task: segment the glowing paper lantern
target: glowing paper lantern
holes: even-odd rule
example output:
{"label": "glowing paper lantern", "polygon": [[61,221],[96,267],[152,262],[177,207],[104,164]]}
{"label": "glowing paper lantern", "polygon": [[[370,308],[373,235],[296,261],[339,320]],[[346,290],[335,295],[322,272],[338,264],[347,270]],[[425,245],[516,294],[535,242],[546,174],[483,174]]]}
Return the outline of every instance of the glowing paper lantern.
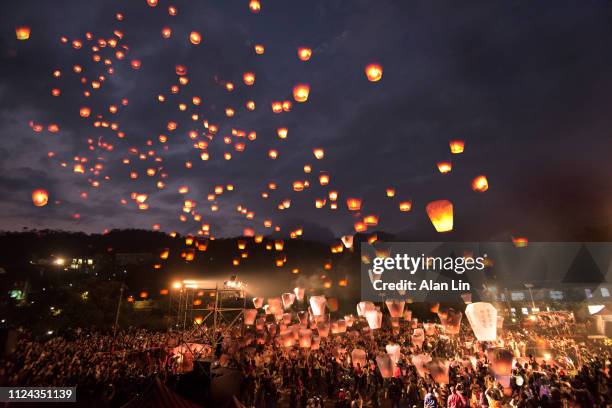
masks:
{"label": "glowing paper lantern", "polygon": [[488,190],[489,186],[487,178],[483,175],[478,175],[480,176],[475,177],[472,182],[472,189],[477,192],[484,192]]}
{"label": "glowing paper lantern", "polygon": [[299,347],[302,348],[310,348],[312,343],[312,330],[308,329],[300,329],[299,332]]}
{"label": "glowing paper lantern", "polygon": [[497,337],[497,310],[492,304],[484,302],[477,302],[466,305],[465,313],[477,339],[480,341],[495,341]]}
{"label": "glowing paper lantern", "polygon": [[257,309],[245,309],[244,312],[244,324],[250,326],[254,324],[256,317],[257,313]]}
{"label": "glowing paper lantern", "polygon": [[301,103],[306,102],[309,96],[310,88],[311,87],[307,84],[297,84],[293,89],[293,96],[296,102],[300,102]]}
{"label": "glowing paper lantern", "polygon": [[426,211],[433,225],[437,232],[445,232],[452,231],[453,227],[453,206],[451,202],[447,200],[436,200],[438,201],[433,201],[427,204]]}
{"label": "glowing paper lantern", "polygon": [[400,318],[403,314],[405,305],[405,301],[402,301],[394,299],[390,299],[385,301],[385,303],[388,309],[390,316]]}
{"label": "glowing paper lantern", "polygon": [[308,61],[311,57],[312,53],[312,49],[311,48],[303,47],[299,47],[297,53],[298,51],[298,56],[301,61]]}
{"label": "glowing paper lantern", "polygon": [[291,307],[291,306],[294,302],[296,298],[296,295],[293,293],[283,293],[281,297],[282,297],[282,301],[284,309],[287,309]]}
{"label": "glowing paper lantern", "polygon": [[259,297],[254,297],[253,299],[253,303],[255,308],[258,309],[263,307],[264,299]]}
{"label": "glowing paper lantern", "polygon": [[24,41],[29,39],[31,30],[30,27],[24,26],[20,26],[15,29],[16,35],[17,40]]}
{"label": "glowing paper lantern", "polygon": [[353,235],[346,235],[342,236],[341,240],[343,244],[347,249],[351,249],[353,247],[353,243],[354,239]]}
{"label": "glowing paper lantern", "polygon": [[311,296],[309,300],[310,306],[312,310],[313,315],[316,316],[322,316],[324,313],[327,300],[326,300],[325,296],[321,295],[317,296]]}
{"label": "glowing paper lantern", "polygon": [[32,201],[35,206],[40,207],[45,206],[48,202],[48,193],[46,190],[42,189],[37,189],[33,191],[31,195]]}
{"label": "glowing paper lantern", "polygon": [[190,34],[189,39],[191,43],[195,45],[199,45],[202,39],[201,35],[200,33],[196,31],[192,31]]}
{"label": "glowing paper lantern", "polygon": [[365,350],[357,348],[355,348],[351,353],[351,357],[352,363],[354,368],[364,368],[366,363],[366,354]]}
{"label": "glowing paper lantern", "polygon": [[354,323],[355,319],[353,315],[346,315],[345,314],[344,319],[347,325],[347,327],[352,327]]}
{"label": "glowing paper lantern", "polygon": [[305,292],[305,288],[297,287],[293,290],[298,301],[303,301]]}
{"label": "glowing paper lantern", "polygon": [[528,246],[528,238],[524,237],[512,237],[512,241],[515,247],[518,248],[523,248]]}
{"label": "glowing paper lantern", "polygon": [[431,356],[424,354],[420,354],[418,355],[412,356],[411,360],[416,369],[418,374],[422,377],[426,377],[427,373],[427,370],[426,365],[432,360]]}
{"label": "glowing paper lantern", "polygon": [[452,140],[449,142],[451,154],[459,154],[463,152],[465,143],[463,140],[457,139],[456,140]]}
{"label": "glowing paper lantern", "polygon": [[382,312],[379,311],[374,309],[375,310],[367,310],[365,313],[365,317],[368,324],[369,328],[373,330],[376,329],[380,329],[380,328],[382,324]]}
{"label": "glowing paper lantern", "polygon": [[412,317],[412,311],[410,310],[405,310],[403,315],[404,321],[411,321]]}
{"label": "glowing paper lantern", "polygon": [[252,13],[259,13],[261,10],[261,4],[259,0],[251,0],[249,3],[249,8]]}
{"label": "glowing paper lantern", "polygon": [[329,336],[330,327],[328,323],[323,321],[324,322],[318,322],[316,328],[320,337],[325,338]]}
{"label": "glowing paper lantern", "polygon": [[380,80],[382,78],[383,70],[382,66],[378,64],[370,64],[365,67],[365,72],[367,79],[371,82],[376,82]]}
{"label": "glowing paper lantern", "polygon": [[355,198],[348,198],[346,201],[348,209],[351,211],[358,211],[361,209],[361,205],[362,203],[361,199]]}
{"label": "glowing paper lantern", "polygon": [[273,298],[268,298],[268,303],[270,312],[275,315],[282,315],[283,311],[282,301],[280,297],[275,297]]}
{"label": "glowing paper lantern", "polygon": [[388,354],[382,354],[376,357],[377,366],[383,378],[390,378],[393,376],[394,368],[394,364],[392,360]]}
{"label": "glowing paper lantern", "polygon": [[438,162],[437,165],[439,172],[443,174],[449,173],[452,169],[452,164],[449,162]]}
{"label": "glowing paper lantern", "polygon": [[363,301],[358,303],[356,307],[358,316],[365,317],[365,312],[369,310],[375,310],[376,308],[374,304],[372,302],[368,301]]}
{"label": "glowing paper lantern", "polygon": [[387,353],[390,357],[394,364],[395,365],[396,365],[400,358],[401,354],[400,349],[400,344],[390,343],[386,345],[386,349]]}

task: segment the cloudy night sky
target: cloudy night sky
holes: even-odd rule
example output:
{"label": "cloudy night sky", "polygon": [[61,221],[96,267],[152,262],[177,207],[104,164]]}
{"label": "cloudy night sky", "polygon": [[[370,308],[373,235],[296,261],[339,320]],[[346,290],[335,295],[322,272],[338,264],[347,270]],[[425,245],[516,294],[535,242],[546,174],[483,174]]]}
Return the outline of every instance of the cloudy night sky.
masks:
{"label": "cloudy night sky", "polygon": [[[537,240],[573,240],[612,239],[612,112],[612,23],[609,1],[506,2],[452,2],[369,0],[261,0],[261,12],[251,13],[248,0],[162,1],[154,8],[144,0],[2,1],[0,11],[0,230],[55,228],[99,233],[110,228],[137,228],[196,233],[202,223],[210,224],[214,236],[237,236],[249,227],[262,234],[273,233],[262,224],[268,218],[281,227],[281,235],[303,226],[305,239],[325,240],[354,232],[353,224],[366,214],[378,214],[381,223],[369,229],[396,233],[401,239],[420,240],[439,239],[424,210],[431,200],[448,199],[454,203],[455,230],[444,237],[475,240],[508,240],[515,235]],[[338,210],[315,208],[315,199],[326,197],[329,190],[339,191]],[[310,94],[306,103],[294,102],[291,89],[298,83],[310,84]],[[370,83],[363,70],[369,63],[379,63],[384,69],[382,80]],[[178,83],[175,66],[187,66],[189,83],[172,95],[170,87]],[[31,192],[39,187],[49,192],[49,203],[42,208],[33,206]],[[208,141],[209,161],[203,161],[188,133],[197,130],[197,141]],[[473,177],[486,174],[490,188],[482,194],[471,190]],[[200,222],[182,211],[184,199],[196,200]],[[292,111],[274,115],[271,102],[292,100]],[[347,211],[346,197],[363,198],[361,214]],[[465,153],[450,155],[449,140],[465,139]],[[148,210],[139,210],[130,193],[148,194]],[[215,186],[229,184],[236,188],[207,201]],[[311,47],[313,56],[306,63],[297,57],[298,47]],[[255,141],[232,136],[232,129],[258,133]],[[15,27],[31,27],[28,41],[17,41]],[[125,137],[120,139],[114,129],[93,126],[97,120],[116,124]],[[73,173],[75,157],[86,158],[85,174]],[[118,40],[118,45],[92,50],[100,38]],[[453,171],[441,175],[435,163],[451,160]],[[292,182],[309,179],[310,188],[295,193]],[[246,87],[242,78],[244,71],[256,74],[255,85]],[[331,176],[329,186],[319,186],[318,175],[323,170]],[[399,201],[413,200],[412,212],[399,212]],[[188,37],[193,30],[201,33],[202,43],[193,46]],[[220,128],[209,141],[204,120]],[[252,221],[236,211],[238,204],[255,213]],[[311,149],[325,148],[325,159],[316,161]],[[282,141],[277,135],[277,127],[288,127],[288,137]],[[282,200],[291,198],[291,207],[282,211],[276,208]],[[90,86],[101,75],[106,76],[99,90]],[[87,119],[78,114],[84,105],[92,110]],[[173,29],[170,39],[161,37],[164,26]],[[254,44],[264,44],[265,54],[256,55]],[[270,148],[280,152],[276,161],[267,157]],[[132,147],[145,154],[146,161],[129,152]],[[396,188],[396,198],[387,198],[385,189]],[[225,117],[226,106],[236,109],[233,118]],[[233,149],[237,142],[246,143],[244,153]],[[138,71],[129,66],[133,59],[142,61]],[[255,101],[255,111],[246,110],[246,100]],[[114,72],[109,74],[103,60],[110,59]],[[189,194],[178,194],[179,186],[190,186]],[[59,125],[58,133],[48,132],[49,123]],[[192,96],[202,97],[201,106],[192,105]],[[175,131],[167,130],[169,120],[179,124]],[[165,189],[155,187],[164,172]],[[72,40],[81,40],[83,48],[73,49]],[[303,165],[312,164],[312,174],[304,174]],[[168,15],[168,6],[176,6],[177,16]],[[229,81],[236,86],[231,93],[223,85]],[[116,50],[125,51],[125,59],[116,59]],[[96,174],[89,170],[99,163],[104,166]],[[116,115],[109,112],[110,104],[119,107]],[[35,133],[30,122],[45,127]],[[268,190],[268,182],[276,182],[278,189]],[[82,73],[72,72],[75,64],[82,66]]]}

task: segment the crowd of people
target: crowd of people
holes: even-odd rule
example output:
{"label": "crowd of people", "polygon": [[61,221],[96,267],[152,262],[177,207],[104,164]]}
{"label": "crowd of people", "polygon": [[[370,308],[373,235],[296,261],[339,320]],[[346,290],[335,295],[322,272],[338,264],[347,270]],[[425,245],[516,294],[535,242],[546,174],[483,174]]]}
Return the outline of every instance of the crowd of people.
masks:
{"label": "crowd of people", "polygon": [[[563,330],[535,326],[531,328],[514,327],[501,330],[495,343],[477,342],[468,325],[464,324],[457,335],[444,334],[444,326],[437,324],[428,334],[421,345],[414,345],[411,335],[413,329],[409,321],[400,328],[384,327],[370,331],[364,322],[358,320],[346,332],[321,338],[316,347],[300,348],[298,344],[286,348],[275,336],[257,337],[254,328],[240,326],[217,333],[224,336],[218,344],[211,344],[217,336],[208,329],[188,333],[154,332],[141,329],[120,330],[116,334],[78,329],[36,340],[23,330],[15,351],[1,361],[0,379],[2,386],[77,386],[79,400],[103,401],[109,406],[119,406],[143,391],[156,375],[171,383],[186,372],[185,362],[204,357],[214,358],[216,363],[242,372],[238,398],[246,407],[267,408],[281,406],[306,408],[329,407],[350,408],[373,407],[492,407],[604,407],[612,405],[612,383],[609,371],[612,347],[602,339],[575,338],[567,327]],[[501,347],[510,350],[514,361],[510,378],[500,378],[492,369],[492,349]],[[390,373],[381,368],[376,356],[384,355],[388,344],[400,345]],[[415,357],[425,355],[445,363],[448,370],[435,373],[420,366]],[[186,341],[203,344],[207,347],[176,356],[177,346]],[[352,351],[356,349],[365,350],[365,359],[361,362],[352,361]]]}

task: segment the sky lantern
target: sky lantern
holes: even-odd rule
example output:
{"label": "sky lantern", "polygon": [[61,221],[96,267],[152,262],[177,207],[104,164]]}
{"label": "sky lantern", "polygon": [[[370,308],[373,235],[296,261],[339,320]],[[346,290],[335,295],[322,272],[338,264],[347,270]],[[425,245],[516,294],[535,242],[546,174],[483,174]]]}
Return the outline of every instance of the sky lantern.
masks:
{"label": "sky lantern", "polygon": [[354,369],[359,367],[363,369],[365,367],[367,354],[364,349],[355,348],[351,353],[351,358]]}
{"label": "sky lantern", "polygon": [[246,86],[251,86],[254,84],[255,80],[255,74],[252,72],[245,72],[243,75],[243,80]]}
{"label": "sky lantern", "polygon": [[528,238],[524,237],[512,237],[512,241],[515,247],[518,248],[523,248],[528,246]]}
{"label": "sky lantern", "polygon": [[282,127],[277,129],[277,134],[280,139],[286,139],[288,135],[288,130],[286,127]]}
{"label": "sky lantern", "polygon": [[449,173],[452,169],[452,165],[451,162],[445,161],[441,162],[438,162],[437,165],[439,172],[443,174]]}
{"label": "sky lantern", "polygon": [[294,302],[296,298],[296,295],[293,293],[283,293],[281,297],[282,299],[284,309],[289,309]]}
{"label": "sky lantern", "polygon": [[447,309],[440,309],[437,314],[441,322],[445,329],[445,333],[454,335],[459,333],[462,316],[462,311],[457,311],[451,308]]}
{"label": "sky lantern", "polygon": [[383,69],[381,65],[377,64],[370,64],[365,67],[365,72],[367,79],[371,82],[377,82],[381,80],[383,72]]}
{"label": "sky lantern", "polygon": [[370,309],[372,310],[367,310],[365,313],[365,317],[368,324],[369,328],[373,330],[376,329],[380,329],[382,324],[382,312],[379,311],[375,309]]}
{"label": "sky lantern", "polygon": [[256,44],[254,47],[254,49],[257,55],[261,55],[264,54],[265,50],[265,47],[261,44]]}
{"label": "sky lantern", "polygon": [[301,61],[308,61],[311,57],[312,53],[312,49],[311,48],[303,47],[299,47],[297,53],[298,51],[298,56]]}
{"label": "sky lantern", "polygon": [[299,344],[300,348],[310,348],[312,343],[312,330],[303,328],[299,330]]}
{"label": "sky lantern", "polygon": [[459,139],[454,139],[456,140],[451,140],[449,143],[451,153],[454,154],[459,154],[463,152],[465,143],[464,141]]}
{"label": "sky lantern", "polygon": [[466,316],[478,341],[495,341],[497,337],[497,310],[492,304],[485,302],[477,302],[468,304],[465,310]]}
{"label": "sky lantern", "polygon": [[405,301],[393,299],[384,300],[391,317],[402,317],[403,315],[405,305]]}
{"label": "sky lantern", "polygon": [[473,191],[479,192],[483,192],[487,191],[489,187],[487,178],[483,175],[479,175],[472,180],[472,187]]}
{"label": "sky lantern", "polygon": [[42,189],[37,189],[32,192],[31,198],[32,197],[33,204],[38,207],[40,207],[45,206],[48,202],[48,193],[46,190]]}
{"label": "sky lantern", "polygon": [[364,222],[358,221],[359,222],[355,222],[354,227],[355,232],[364,232],[367,230],[367,226]]}
{"label": "sky lantern", "polygon": [[362,201],[361,199],[357,198],[347,198],[346,202],[347,206],[350,211],[358,211],[361,209]]}
{"label": "sky lantern", "polygon": [[[309,96],[310,88],[311,87],[307,84],[297,84],[293,89],[293,96],[295,101],[301,103],[306,102]],[[282,104],[281,107],[282,109]]]}
{"label": "sky lantern", "polygon": [[160,254],[160,259],[164,259],[162,260],[168,259],[170,251],[168,248],[165,248]]}
{"label": "sky lantern", "polygon": [[170,38],[172,34],[172,32],[171,28],[167,27],[163,27],[161,33],[163,38],[166,39]]}
{"label": "sky lantern", "polygon": [[321,172],[319,176],[319,181],[321,186],[324,186],[328,184],[330,179],[329,174],[325,172]]}
{"label": "sky lantern", "polygon": [[324,315],[326,303],[327,302],[326,297],[322,295],[317,295],[319,296],[311,296],[309,300],[310,306],[312,310],[312,314],[315,316],[320,316]]}
{"label": "sky lantern", "polygon": [[325,155],[324,149],[320,148],[314,148],[313,151],[313,153],[316,159],[319,160],[323,159]]}
{"label": "sky lantern", "polygon": [[200,33],[196,31],[192,31],[189,36],[189,39],[191,43],[195,45],[199,45],[202,39],[201,35]]}
{"label": "sky lantern", "polygon": [[389,188],[386,189],[386,193],[387,197],[392,198],[395,196],[396,192],[394,188],[389,187]]}
{"label": "sky lantern", "polygon": [[406,212],[411,211],[412,207],[412,201],[403,201],[399,203],[399,208],[401,212]]}
{"label": "sky lantern", "polygon": [[252,326],[254,324],[257,313],[257,309],[245,309],[244,312],[244,324],[248,326]]}
{"label": "sky lantern", "polygon": [[347,249],[351,249],[353,246],[354,236],[352,235],[345,235],[343,236],[342,236],[341,240],[343,244]]}
{"label": "sky lantern", "polygon": [[447,200],[436,200],[428,203],[426,207],[426,211],[433,225],[437,232],[447,232],[452,231],[453,227],[453,206],[451,202]]}
{"label": "sky lantern", "polygon": [[260,12],[261,10],[261,4],[259,0],[251,0],[249,3],[249,8],[252,13],[256,14]]}
{"label": "sky lantern", "polygon": [[79,111],[80,116],[84,118],[86,118],[90,116],[91,112],[90,108],[88,107],[81,107]]}
{"label": "sky lantern", "polygon": [[141,61],[137,59],[135,59],[131,61],[131,67],[136,70],[140,69],[141,65]]}
{"label": "sky lantern", "polygon": [[21,27],[16,27],[15,31],[17,40],[24,41],[29,39],[31,30],[30,27],[26,26],[19,26]]}
{"label": "sky lantern", "polygon": [[385,348],[386,351],[389,356],[395,365],[399,361],[401,353],[400,349],[401,349],[400,345],[395,343],[388,343]]}
{"label": "sky lantern", "polygon": [[156,7],[158,3],[158,0],[146,0],[148,5],[151,7]]}
{"label": "sky lantern", "polygon": [[368,226],[374,226],[378,225],[378,216],[374,215],[368,215],[364,217],[363,222]]}
{"label": "sky lantern", "polygon": [[262,308],[263,307],[264,299],[260,297],[254,297],[253,300],[253,304],[256,309]]}
{"label": "sky lantern", "polygon": [[302,300],[303,302],[305,292],[305,288],[297,287],[293,289],[293,291],[296,296],[297,300],[301,302]]}

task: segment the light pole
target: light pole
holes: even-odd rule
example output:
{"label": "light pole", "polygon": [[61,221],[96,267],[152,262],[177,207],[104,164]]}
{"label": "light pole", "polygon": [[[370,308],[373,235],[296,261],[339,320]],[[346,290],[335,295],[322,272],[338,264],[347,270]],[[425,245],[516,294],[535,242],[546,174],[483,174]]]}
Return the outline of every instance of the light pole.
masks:
{"label": "light pole", "polygon": [[534,308],[535,310],[535,304],[532,293],[532,289],[534,285],[530,283],[525,283],[524,286],[529,289],[528,290],[529,292],[532,305],[532,312]]}
{"label": "light pole", "polygon": [[120,294],[117,306],[116,313],[115,321],[113,331],[113,347],[114,347],[118,325],[119,321],[120,311],[125,286],[122,282],[120,289]]}

